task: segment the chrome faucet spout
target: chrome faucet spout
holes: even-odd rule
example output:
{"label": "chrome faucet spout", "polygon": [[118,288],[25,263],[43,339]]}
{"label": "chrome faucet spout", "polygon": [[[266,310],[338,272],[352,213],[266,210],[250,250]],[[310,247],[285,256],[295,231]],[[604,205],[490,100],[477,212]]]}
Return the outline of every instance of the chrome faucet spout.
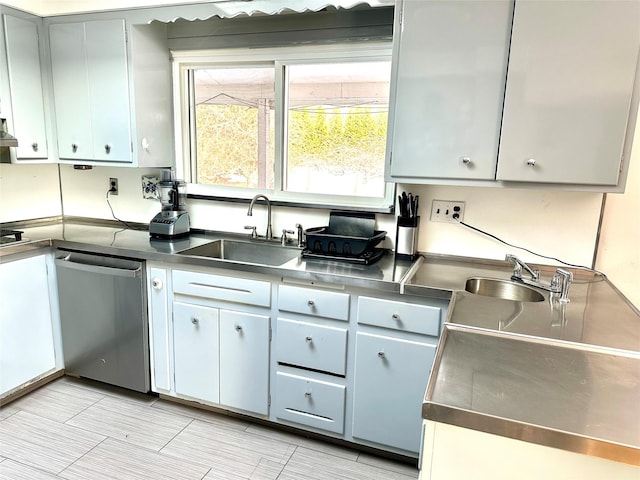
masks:
{"label": "chrome faucet spout", "polygon": [[529,273],[533,281],[538,281],[540,273],[539,270],[535,270],[531,268],[524,262],[514,255],[508,254],[505,257],[505,261],[510,262],[514,264],[514,271],[511,279],[522,279],[522,271],[523,269]]}
{"label": "chrome faucet spout", "polygon": [[265,200],[267,207],[267,227],[265,237],[267,239],[273,239],[271,220],[271,203],[268,197],[262,194],[257,194],[259,195],[254,196],[250,203],[247,214],[247,216],[252,216],[252,212],[254,204],[255,204],[256,200],[261,199]]}

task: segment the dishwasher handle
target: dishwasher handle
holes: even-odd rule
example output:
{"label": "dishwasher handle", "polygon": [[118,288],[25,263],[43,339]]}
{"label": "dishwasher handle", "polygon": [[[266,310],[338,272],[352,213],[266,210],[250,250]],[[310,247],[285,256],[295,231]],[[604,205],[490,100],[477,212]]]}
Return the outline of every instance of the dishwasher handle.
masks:
{"label": "dishwasher handle", "polygon": [[136,278],[140,276],[142,271],[142,266],[140,265],[133,269],[122,268],[84,263],[72,260],[69,256],[62,258],[56,258],[55,263],[56,267],[68,268],[70,269],[87,272],[129,278]]}

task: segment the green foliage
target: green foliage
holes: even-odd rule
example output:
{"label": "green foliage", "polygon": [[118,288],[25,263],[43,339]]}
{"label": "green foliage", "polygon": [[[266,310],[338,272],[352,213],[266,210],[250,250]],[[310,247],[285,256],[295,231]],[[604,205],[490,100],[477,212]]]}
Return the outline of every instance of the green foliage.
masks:
{"label": "green foliage", "polygon": [[[288,134],[288,167],[303,167],[321,170],[330,170],[336,173],[347,172],[363,173],[366,177],[379,176],[383,174],[387,123],[387,111],[373,111],[368,107],[339,108],[318,106],[310,106],[289,111]],[[202,183],[256,187],[255,182],[258,165],[257,155],[258,147],[258,118],[257,109],[243,106],[230,105],[226,106],[204,104],[196,106],[198,162],[198,182]],[[272,130],[268,138],[274,138]]]}

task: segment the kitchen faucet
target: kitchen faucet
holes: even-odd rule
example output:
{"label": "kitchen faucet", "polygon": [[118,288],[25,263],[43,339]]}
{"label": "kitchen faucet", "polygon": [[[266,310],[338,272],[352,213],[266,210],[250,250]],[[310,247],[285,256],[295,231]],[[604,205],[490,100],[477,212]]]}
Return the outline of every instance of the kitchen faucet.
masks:
{"label": "kitchen faucet", "polygon": [[264,199],[267,205],[267,227],[265,237],[268,240],[273,238],[272,232],[271,217],[271,203],[267,196],[262,194],[257,194],[259,195],[254,196],[250,203],[248,211],[246,216],[252,216],[253,207],[257,199],[261,198]]}
{"label": "kitchen faucet", "polygon": [[[555,294],[559,294],[558,303],[569,303],[568,293],[570,284],[573,282],[573,274],[565,269],[558,268],[551,280],[549,285],[543,284],[539,279],[540,272],[531,268],[524,262],[514,255],[506,254],[505,261],[515,264],[511,280],[548,291]],[[524,269],[530,274],[531,279],[522,278],[522,270]]]}

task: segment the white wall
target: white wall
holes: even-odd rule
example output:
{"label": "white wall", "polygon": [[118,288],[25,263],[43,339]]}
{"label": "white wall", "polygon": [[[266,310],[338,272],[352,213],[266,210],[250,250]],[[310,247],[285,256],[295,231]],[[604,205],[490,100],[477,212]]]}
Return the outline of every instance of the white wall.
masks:
{"label": "white wall", "polygon": [[[479,187],[402,186],[421,197],[419,250],[425,252],[503,259],[506,252],[515,253],[525,260],[541,261],[526,253],[507,247],[459,225],[428,222],[432,199],[461,200],[466,202],[465,222],[499,236],[510,242],[570,262],[590,266],[593,259],[602,195],[591,193],[489,188]],[[88,171],[73,170],[71,166],[61,166],[61,174],[65,215],[94,217],[107,219],[112,218],[105,199],[109,176],[118,177],[120,194],[112,197],[112,205],[117,216],[125,220],[147,223],[159,209],[159,202],[142,199],[140,176],[154,170],[97,167]],[[247,217],[247,204],[188,200],[187,205],[193,228],[244,233],[244,225],[255,225],[262,234],[266,228],[266,208],[260,205],[255,207],[253,217]],[[299,222],[306,228],[327,225],[328,210],[301,209],[274,207],[272,222],[274,233],[278,236],[284,228],[291,230]],[[388,247],[395,236],[395,218],[390,215],[378,215],[377,229],[388,231]]]}
{"label": "white wall", "polygon": [[8,222],[41,218],[62,215],[57,164],[38,164],[28,165],[0,164],[0,222]]}
{"label": "white wall", "polygon": [[[596,268],[604,271],[612,282],[636,307],[640,308],[640,280],[638,274],[640,270],[640,128],[635,131],[634,142],[625,193],[607,195],[603,217],[599,247],[597,254]],[[637,124],[640,125],[640,117]]]}
{"label": "white wall", "polygon": [[142,193],[142,183],[141,176],[146,175],[154,175],[161,176],[161,169],[148,169],[113,167],[95,167],[89,170],[74,170],[71,165],[60,165],[60,178],[62,189],[64,216],[72,216],[105,219],[114,219],[106,200],[106,193],[109,187],[109,178],[114,177],[118,179],[119,195],[110,195],[109,199],[115,216],[120,219],[133,222],[148,223],[151,219],[160,209],[160,201],[152,199],[144,199]]}

